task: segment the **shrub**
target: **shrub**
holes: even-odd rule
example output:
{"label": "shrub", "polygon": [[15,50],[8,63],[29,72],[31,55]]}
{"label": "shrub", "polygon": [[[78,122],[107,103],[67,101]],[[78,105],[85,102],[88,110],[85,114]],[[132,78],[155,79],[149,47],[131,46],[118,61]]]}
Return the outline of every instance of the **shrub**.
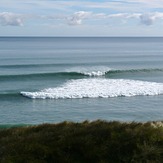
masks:
{"label": "shrub", "polygon": [[36,126],[24,127],[20,127],[5,129],[0,129],[0,162],[4,163],[8,162],[25,163],[34,162],[38,163],[69,162],[81,163],[90,162],[94,163],[98,162],[104,163],[133,162],[137,162],[141,163],[148,162],[160,163],[163,162],[163,127],[158,125],[152,126],[153,122],[143,123],[138,123],[134,122],[130,123],[110,122],[103,121],[97,120],[98,121],[91,122],[85,121],[81,123],[65,122],[57,124],[44,124]]}

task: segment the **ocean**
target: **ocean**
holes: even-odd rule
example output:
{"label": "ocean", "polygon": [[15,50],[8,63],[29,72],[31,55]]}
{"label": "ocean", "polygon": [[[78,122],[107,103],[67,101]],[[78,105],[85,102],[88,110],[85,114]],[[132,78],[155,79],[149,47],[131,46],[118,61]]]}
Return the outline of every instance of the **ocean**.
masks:
{"label": "ocean", "polygon": [[63,121],[73,121],[78,122],[86,120],[90,121],[100,119],[110,121],[118,120],[119,121],[136,121],[147,122],[145,121],[163,120],[163,38],[155,37],[0,37],[0,125],[38,124],[43,123],[57,123]]}

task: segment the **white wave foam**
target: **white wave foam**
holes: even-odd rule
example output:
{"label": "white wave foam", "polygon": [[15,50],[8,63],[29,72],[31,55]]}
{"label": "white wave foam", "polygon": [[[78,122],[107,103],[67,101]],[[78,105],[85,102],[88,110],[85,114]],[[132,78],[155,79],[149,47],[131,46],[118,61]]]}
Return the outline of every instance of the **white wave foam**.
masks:
{"label": "white wave foam", "polygon": [[163,94],[163,83],[148,82],[142,81],[131,80],[117,79],[80,79],[78,80],[72,80],[59,87],[46,89],[36,92],[21,92],[22,95],[31,98],[36,99],[34,98],[47,99],[45,98],[54,99],[77,98],[96,98],[100,97],[101,98],[105,98],[123,96],[127,96],[148,95],[156,95]]}
{"label": "white wave foam", "polygon": [[81,73],[85,75],[87,75],[91,77],[92,76],[104,76],[107,72],[111,70],[111,68],[103,66],[95,66],[97,67],[91,66],[93,67],[75,67],[67,70],[67,72],[74,72]]}

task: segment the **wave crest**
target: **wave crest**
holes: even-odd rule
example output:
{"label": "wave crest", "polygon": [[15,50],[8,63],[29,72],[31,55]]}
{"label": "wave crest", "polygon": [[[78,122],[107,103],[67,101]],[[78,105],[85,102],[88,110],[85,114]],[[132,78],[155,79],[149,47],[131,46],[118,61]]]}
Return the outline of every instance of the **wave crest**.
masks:
{"label": "wave crest", "polygon": [[75,67],[70,69],[65,72],[69,72],[68,73],[74,72],[85,75],[86,76],[94,77],[103,76],[108,73],[111,69],[111,68],[103,66],[98,66],[96,67]]}

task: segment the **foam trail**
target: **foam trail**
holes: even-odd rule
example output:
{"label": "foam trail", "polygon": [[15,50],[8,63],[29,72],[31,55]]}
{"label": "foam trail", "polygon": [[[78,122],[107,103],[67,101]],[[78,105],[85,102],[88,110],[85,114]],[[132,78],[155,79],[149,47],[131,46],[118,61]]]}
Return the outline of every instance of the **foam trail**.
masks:
{"label": "foam trail", "polygon": [[158,95],[163,94],[163,83],[148,82],[142,81],[133,80],[115,79],[79,79],[77,80],[72,80],[66,83],[59,87],[46,89],[36,92],[21,92],[22,95],[30,98],[37,99],[35,98],[44,99],[54,99],[79,98],[107,98],[112,97],[127,96],[150,95]]}

